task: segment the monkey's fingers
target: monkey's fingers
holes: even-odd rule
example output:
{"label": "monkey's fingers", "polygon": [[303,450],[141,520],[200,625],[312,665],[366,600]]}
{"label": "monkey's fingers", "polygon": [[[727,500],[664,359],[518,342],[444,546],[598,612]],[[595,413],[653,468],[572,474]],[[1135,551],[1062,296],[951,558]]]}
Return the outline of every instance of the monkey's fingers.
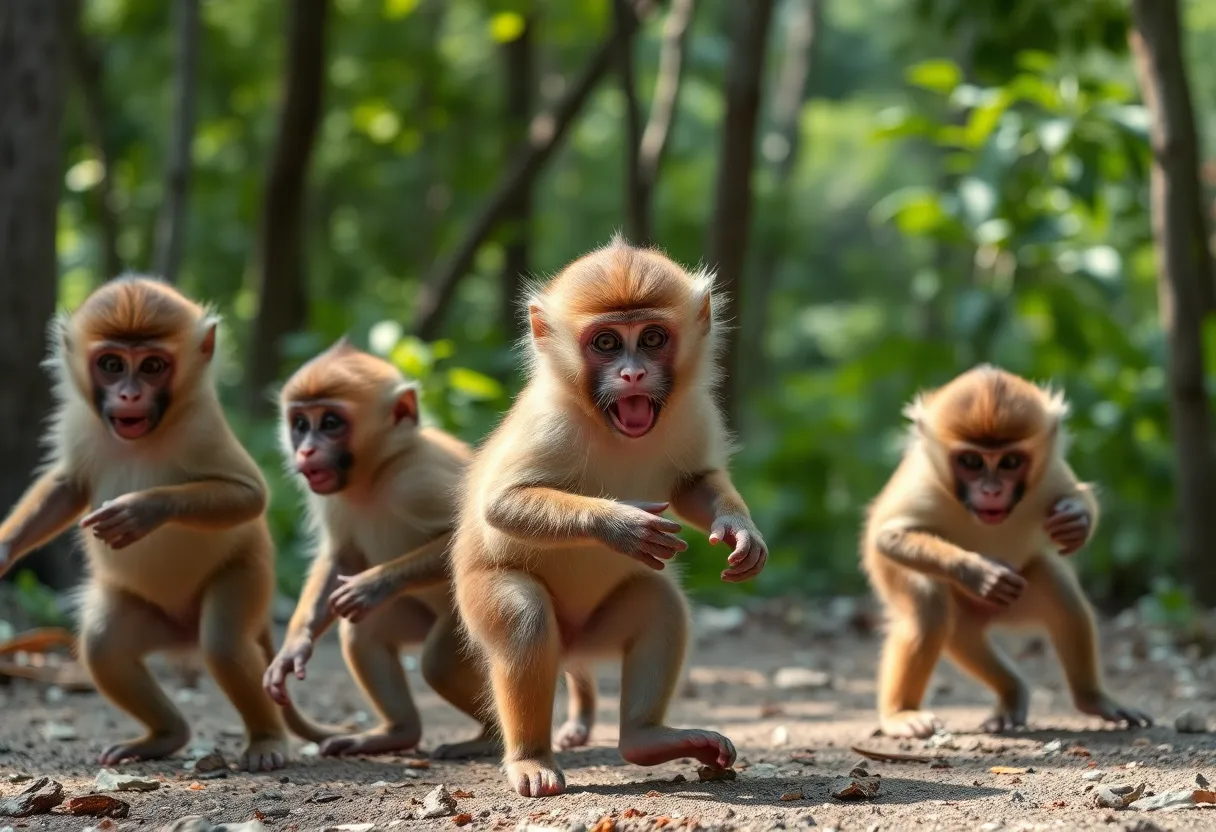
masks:
{"label": "monkey's fingers", "polygon": [[264,677],[263,686],[272,700],[281,705],[286,705],[289,701],[286,690],[286,664],[277,659],[268,669]]}
{"label": "monkey's fingers", "polygon": [[750,579],[761,572],[766,563],[768,555],[767,548],[761,539],[753,539],[750,543],[745,555],[733,566],[722,573],[722,579],[729,582],[740,582]]}
{"label": "monkey's fingers", "polygon": [[1044,523],[1044,529],[1050,532],[1053,530],[1074,526],[1079,526],[1087,528],[1090,524],[1090,519],[1087,513],[1083,512],[1068,512],[1051,515]]}
{"label": "monkey's fingers", "polygon": [[125,506],[120,503],[113,501],[106,501],[103,505],[91,513],[82,518],[79,524],[82,527],[87,527],[95,524],[100,521],[124,510]]}
{"label": "monkey's fingers", "polygon": [[662,558],[671,556],[660,554],[663,550],[656,547],[647,548],[644,543],[642,548],[632,554],[634,558],[655,571],[661,571],[665,566],[665,562]]}
{"label": "monkey's fingers", "polygon": [[657,515],[660,514],[668,508],[670,504],[669,502],[635,501],[620,501],[624,504],[638,508],[648,513]]}
{"label": "monkey's fingers", "polygon": [[687,550],[688,544],[683,539],[665,531],[649,530],[643,536],[643,542],[657,545],[672,552],[672,557],[676,553]]}

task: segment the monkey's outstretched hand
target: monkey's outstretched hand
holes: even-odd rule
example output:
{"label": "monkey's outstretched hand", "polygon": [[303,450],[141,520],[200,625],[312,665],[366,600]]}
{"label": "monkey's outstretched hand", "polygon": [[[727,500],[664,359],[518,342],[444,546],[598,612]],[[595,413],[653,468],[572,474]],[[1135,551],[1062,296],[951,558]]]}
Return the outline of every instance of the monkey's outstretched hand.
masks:
{"label": "monkey's outstretched hand", "polygon": [[612,513],[599,536],[603,543],[615,551],[638,560],[654,570],[664,569],[666,560],[687,549],[687,543],[675,535],[683,527],[678,523],[660,515],[670,504],[666,502],[641,502],[619,501],[619,510]]}
{"label": "monkey's outstretched hand", "polygon": [[151,494],[135,492],[107,501],[98,509],[83,518],[80,522],[81,528],[91,528],[94,536],[115,550],[124,548],[142,539],[169,520],[169,510],[163,499]]}
{"label": "monkey's outstretched hand", "polygon": [[329,597],[329,605],[335,614],[355,623],[363,619],[366,615],[392,597],[394,590],[384,574],[385,570],[379,567],[373,567],[355,575],[337,575],[339,585]]}
{"label": "monkey's outstretched hand", "polygon": [[288,676],[294,673],[297,679],[304,680],[306,675],[305,668],[313,653],[313,640],[307,635],[289,636],[264,673],[263,680],[263,687],[272,700],[281,705],[289,704],[286,682]]}
{"label": "monkey's outstretched hand", "polygon": [[762,570],[766,563],[768,555],[768,549],[760,533],[753,523],[745,516],[732,514],[720,516],[713,521],[708,540],[713,546],[724,541],[733,547],[733,551],[727,558],[729,567],[721,573],[721,579],[728,582],[741,582],[752,578]]}
{"label": "monkey's outstretched hand", "polygon": [[1087,542],[1091,529],[1092,521],[1086,504],[1080,499],[1073,497],[1065,497],[1054,504],[1048,517],[1044,524],[1044,529],[1054,544],[1059,547],[1060,554],[1065,556],[1075,553]]}
{"label": "monkey's outstretched hand", "polygon": [[1006,607],[1018,599],[1028,583],[1024,577],[1005,563],[983,556],[972,556],[958,572],[959,582],[979,600],[994,608]]}

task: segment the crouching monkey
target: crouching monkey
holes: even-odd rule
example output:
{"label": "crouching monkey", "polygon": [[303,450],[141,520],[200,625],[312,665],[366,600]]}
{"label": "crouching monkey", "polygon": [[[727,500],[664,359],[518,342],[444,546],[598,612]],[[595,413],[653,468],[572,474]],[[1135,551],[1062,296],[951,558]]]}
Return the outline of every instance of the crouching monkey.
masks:
{"label": "crouching monkey", "polygon": [[[109,282],[92,294],[74,314],[53,321],[49,366],[55,377],[56,407],[46,441],[51,453],[48,466],[0,527],[0,573],[79,519],[90,573],[80,595],[81,656],[102,695],[146,726],[146,735],[108,747],[99,757],[102,764],[167,756],[187,743],[189,727],[146,668],[143,657],[152,652],[198,648],[207,667],[242,717],[248,736],[240,764],[252,772],[282,767],[288,751],[282,716],[259,683],[273,650],[268,621],[274,583],[274,553],[264,516],[268,492],[259,470],[229,429],[216,394],[210,368],[216,345],[217,318],[164,283],[133,275]],[[292,709],[285,715],[292,729],[309,738],[323,731]]]}
{"label": "crouching monkey", "polygon": [[[448,552],[459,484],[471,454],[465,443],[440,430],[419,425],[418,390],[390,363],[358,350],[343,340],[296,371],[281,392],[281,442],[289,468],[308,489],[308,513],[317,542],[316,555],[283,646],[263,678],[266,689],[274,700],[287,705],[286,679],[292,674],[302,680],[316,641],[338,616],[342,651],[350,671],[381,719],[381,725],[360,734],[330,737],[319,746],[323,755],[372,754],[410,750],[419,743],[422,727],[398,654],[404,646],[422,644],[421,671],[428,684],[451,704],[483,723],[482,735],[475,740],[439,747],[433,754],[442,758],[498,752],[500,748],[483,665],[470,655],[461,640],[451,590]],[[580,697],[574,710],[585,719],[570,728],[572,740],[585,743],[589,724],[594,691],[586,682],[570,686]]]}
{"label": "crouching monkey", "polygon": [[550,731],[558,667],[564,656],[581,662],[611,655],[623,660],[619,751],[628,762],[651,766],[686,756],[723,768],[733,765],[735,750],[727,738],[711,731],[674,729],[663,724],[686,652],[689,624],[686,599],[666,562],[688,546],[676,535],[681,525],[661,515],[670,506],[686,521],[732,548],[723,580],[742,581],[755,576],[765,564],[768,550],[727,474],[728,440],[714,397],[717,323],[710,273],[689,274],[658,252],[636,249],[619,239],[573,263],[529,299],[531,366],[529,382],[471,466],[452,551],[458,605],[473,640],[488,659],[495,701],[505,743],[505,769],[512,787],[525,796],[554,795],[564,791],[564,777],[551,752]]}
{"label": "crouching monkey", "polygon": [[920,396],[905,411],[912,422],[910,442],[896,472],[869,509],[862,547],[863,565],[889,616],[878,682],[881,730],[889,736],[926,737],[939,727],[934,715],[920,709],[931,673],[943,649],[959,666],[995,691],[999,703],[982,730],[996,732],[1026,725],[1029,691],[1007,659],[988,641],[988,625],[1039,625],[1045,628],[1060,660],[1076,707],[1085,713],[1135,726],[1151,724],[1150,717],[1113,699],[1102,685],[1093,613],[1069,565],[1063,559],[1088,543],[1096,527],[1100,510],[1089,486],[1079,483],[1065,459],[1066,438],[1063,422],[1068,408],[1063,398],[993,366],[981,365],[940,389]]}

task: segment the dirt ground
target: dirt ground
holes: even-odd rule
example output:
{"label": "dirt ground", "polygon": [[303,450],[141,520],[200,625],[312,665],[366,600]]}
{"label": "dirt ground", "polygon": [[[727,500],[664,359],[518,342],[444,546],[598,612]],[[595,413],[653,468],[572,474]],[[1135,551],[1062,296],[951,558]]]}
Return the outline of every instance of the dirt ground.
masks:
{"label": "dirt ground", "polygon": [[[173,759],[124,766],[122,771],[164,778],[158,791],[123,794],[132,810],[116,829],[155,828],[186,815],[203,815],[212,823],[244,823],[260,814],[267,829],[293,832],[353,824],[447,829],[463,818],[416,819],[420,801],[438,784],[460,793],[457,812],[471,814],[466,829],[575,828],[612,816],[617,830],[672,828],[792,829],[813,826],[843,830],[1150,829],[1216,829],[1216,809],[1164,813],[1092,808],[1094,790],[1114,783],[1146,784],[1151,793],[1194,787],[1197,774],[1216,782],[1216,734],[1178,734],[1173,719],[1185,709],[1216,718],[1216,659],[1206,647],[1180,647],[1166,634],[1145,630],[1132,615],[1105,627],[1105,656],[1110,687],[1117,695],[1150,711],[1159,722],[1148,730],[1115,731],[1073,712],[1050,650],[1034,639],[1006,640],[1033,686],[1031,731],[1005,738],[972,733],[988,709],[987,693],[947,665],[940,668],[933,683],[935,710],[954,734],[938,746],[874,738],[874,672],[878,641],[864,612],[846,602],[840,609],[786,609],[699,615],[704,627],[689,663],[688,682],[671,710],[672,724],[711,727],[728,735],[739,749],[738,780],[700,783],[691,760],[646,769],[624,763],[615,751],[619,672],[609,665],[600,669],[601,699],[591,747],[558,755],[569,782],[566,795],[529,801],[510,793],[495,760],[424,763],[425,748],[472,735],[474,725],[428,690],[411,655],[404,658],[426,725],[422,752],[416,755],[335,760],[308,756],[300,741],[288,769],[264,776],[233,772],[224,779],[196,781],[189,762],[216,746],[232,759],[240,746],[237,716],[208,678],[198,690],[183,689],[180,677],[168,672],[163,679],[196,730],[190,748]],[[133,723],[94,693],[68,693],[18,680],[0,688],[0,800],[22,790],[12,776],[19,773],[58,779],[69,796],[91,793],[99,768],[93,761],[101,746],[134,733]],[[347,674],[332,636],[318,649],[307,680],[292,689],[307,711],[323,719],[368,721],[367,707]],[[858,759],[857,743],[871,749],[930,755],[947,761],[949,768],[921,762],[868,762],[870,772],[881,774],[881,791],[875,799],[843,803],[830,793]],[[53,814],[0,820],[0,828],[81,830],[98,820]],[[815,670],[801,687],[786,687],[782,667]],[[46,740],[47,722],[72,726],[79,739]],[[993,766],[1027,767],[1026,773],[993,773]],[[1095,769],[1106,773],[1100,782],[1082,778]]]}

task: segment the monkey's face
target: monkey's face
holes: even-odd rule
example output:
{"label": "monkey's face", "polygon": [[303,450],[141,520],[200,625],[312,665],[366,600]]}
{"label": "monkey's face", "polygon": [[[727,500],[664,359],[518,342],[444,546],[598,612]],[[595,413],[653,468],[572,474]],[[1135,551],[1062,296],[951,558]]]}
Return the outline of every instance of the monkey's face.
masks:
{"label": "monkey's face", "polygon": [[293,452],[294,469],[307,480],[310,490],[317,495],[331,495],[342,491],[347,485],[354,458],[350,448],[353,431],[352,417],[345,405],[337,402],[308,402],[289,405],[287,415]]}
{"label": "monkey's face", "polygon": [[591,398],[612,428],[625,437],[639,438],[650,432],[657,423],[664,403],[671,389],[672,367],[675,354],[675,340],[668,323],[656,320],[641,320],[622,322],[601,319],[584,329],[581,339]]}
{"label": "monkey's face", "polygon": [[1025,494],[1027,475],[1030,469],[1029,454],[1020,450],[997,449],[992,451],[965,448],[955,452],[951,458],[957,497],[977,519],[986,524],[998,524],[1005,520]]}
{"label": "monkey's face", "polygon": [[114,435],[124,440],[134,441],[148,436],[162,420],[170,404],[175,363],[171,352],[154,345],[111,341],[99,345],[90,352],[90,374],[95,408],[99,416]]}

